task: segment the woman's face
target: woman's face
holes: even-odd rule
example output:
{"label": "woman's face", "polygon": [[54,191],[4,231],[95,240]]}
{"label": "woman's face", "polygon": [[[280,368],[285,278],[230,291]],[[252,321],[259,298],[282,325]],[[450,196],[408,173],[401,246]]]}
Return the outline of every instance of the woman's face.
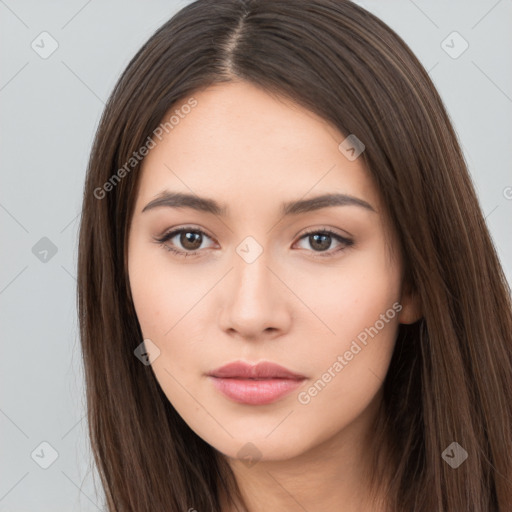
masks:
{"label": "woman's face", "polygon": [[[142,164],[139,188],[129,235],[129,278],[136,312],[149,353],[158,354],[151,367],[166,396],[191,429],[216,449],[231,457],[275,460],[295,457],[334,437],[362,426],[375,408],[393,350],[399,322],[410,323],[419,316],[412,300],[402,292],[402,265],[393,230],[389,230],[379,195],[356,152],[338,149],[345,137],[322,119],[288,100],[278,99],[245,82],[219,84],[192,95],[198,103],[192,108],[181,108],[189,98],[172,108],[179,111],[172,128],[150,151]],[[258,381],[238,373],[228,378],[209,376],[215,369],[238,360],[247,363],[274,362],[301,378],[286,378],[272,370]],[[335,205],[313,199],[327,194],[342,194]],[[189,198],[179,207],[169,194],[184,194]]]}

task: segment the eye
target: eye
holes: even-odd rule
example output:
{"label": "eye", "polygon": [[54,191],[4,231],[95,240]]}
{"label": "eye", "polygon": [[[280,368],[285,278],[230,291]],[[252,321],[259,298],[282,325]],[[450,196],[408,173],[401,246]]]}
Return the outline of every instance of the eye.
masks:
{"label": "eye", "polygon": [[[179,256],[187,257],[198,255],[201,251],[203,243],[206,239],[213,240],[203,230],[193,227],[183,227],[171,231],[165,234],[161,237],[155,237],[154,240],[165,249]],[[310,230],[301,236],[298,242],[306,241],[316,256],[327,257],[339,252],[353,245],[354,241],[335,232],[328,228],[317,229]],[[338,247],[333,250],[329,250],[334,242],[338,243]]]}
{"label": "eye", "polygon": [[165,249],[178,255],[185,257],[197,255],[205,239],[211,239],[205,232],[200,229],[193,227],[183,227],[165,234],[159,238],[155,238],[155,242],[161,245]]}
{"label": "eye", "polygon": [[[328,228],[310,230],[300,238],[299,242],[304,240],[312,248],[313,252],[318,253],[314,256],[326,257],[343,250],[353,245],[354,241],[339,234]],[[333,250],[329,250],[334,242],[338,242],[338,247]]]}

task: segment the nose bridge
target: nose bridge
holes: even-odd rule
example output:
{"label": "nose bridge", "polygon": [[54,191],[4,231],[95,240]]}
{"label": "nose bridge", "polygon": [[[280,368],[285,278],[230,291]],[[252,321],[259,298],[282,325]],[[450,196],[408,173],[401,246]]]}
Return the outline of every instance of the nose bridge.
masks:
{"label": "nose bridge", "polygon": [[255,235],[256,236],[248,235],[235,247],[235,254],[233,254],[234,275],[237,282],[237,288],[242,293],[250,295],[256,293],[264,284],[264,282],[269,280],[269,270],[266,265],[271,265],[270,260],[270,254],[267,242],[263,239],[265,234]]}
{"label": "nose bridge", "polygon": [[233,329],[248,337],[254,337],[271,328],[281,330],[286,328],[288,319],[286,309],[285,299],[282,294],[283,290],[278,289],[283,286],[270,269],[274,265],[270,260],[270,253],[254,240],[247,237],[236,249],[237,254],[233,254],[233,270],[231,274],[232,285],[229,289],[230,294],[223,306],[224,311],[222,316],[225,329]]}
{"label": "nose bridge", "polygon": [[237,254],[234,260],[234,267],[233,278],[235,281],[235,291],[236,303],[242,306],[246,303],[247,307],[251,307],[255,311],[262,308],[275,297],[275,293],[269,293],[273,287],[271,280],[272,274],[269,269],[269,261],[267,252],[262,250],[260,254],[255,254],[256,248],[249,243],[249,250],[243,242],[237,249]]}
{"label": "nose bridge", "polygon": [[248,261],[241,257],[237,257],[235,261],[234,275],[237,282],[237,290],[247,298],[255,297],[266,289],[268,290],[270,285],[269,280],[269,274],[271,274],[268,268],[268,259],[266,253],[263,253],[252,261]]}

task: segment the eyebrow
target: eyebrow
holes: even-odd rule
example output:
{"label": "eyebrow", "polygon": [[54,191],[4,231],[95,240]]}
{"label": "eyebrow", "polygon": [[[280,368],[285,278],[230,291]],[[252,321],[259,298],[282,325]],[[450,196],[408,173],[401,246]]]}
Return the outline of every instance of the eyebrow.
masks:
{"label": "eyebrow", "polygon": [[[342,206],[357,206],[372,212],[377,213],[371,204],[359,198],[350,195],[338,193],[329,193],[308,199],[286,202],[281,204],[281,212],[283,216],[300,214],[310,212],[329,207]],[[190,194],[164,191],[146,205],[143,209],[141,213],[160,207],[181,208],[190,208],[199,211],[211,213],[217,216],[226,216],[228,209],[226,205],[220,204],[213,199]]]}

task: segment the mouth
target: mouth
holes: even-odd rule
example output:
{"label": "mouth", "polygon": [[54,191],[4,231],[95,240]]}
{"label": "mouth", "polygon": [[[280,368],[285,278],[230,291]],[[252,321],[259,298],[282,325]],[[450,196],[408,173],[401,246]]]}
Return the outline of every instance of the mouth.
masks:
{"label": "mouth", "polygon": [[266,405],[277,401],[290,393],[302,384],[306,377],[274,363],[266,362],[255,364],[249,364],[242,361],[237,361],[211,371],[208,376],[215,388],[232,401],[243,404],[252,405]]}

